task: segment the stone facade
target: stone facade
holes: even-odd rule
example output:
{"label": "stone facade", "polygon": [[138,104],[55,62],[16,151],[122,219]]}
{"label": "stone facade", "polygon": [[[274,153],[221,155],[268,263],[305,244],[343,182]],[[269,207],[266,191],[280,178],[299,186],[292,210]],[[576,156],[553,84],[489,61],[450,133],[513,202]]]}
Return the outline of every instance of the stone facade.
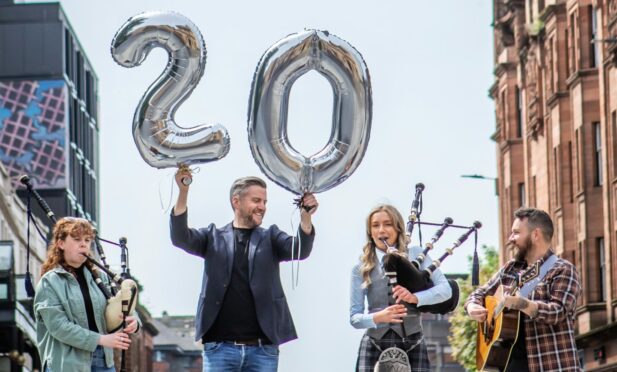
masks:
{"label": "stone facade", "polygon": [[[501,242],[506,242],[513,220],[513,212],[522,205],[540,208],[549,212],[555,224],[555,233],[552,244],[557,254],[575,264],[579,271],[583,288],[577,311],[577,341],[585,371],[617,370],[617,325],[615,321],[617,302],[617,278],[611,271],[616,260],[617,232],[616,220],[617,210],[617,41],[617,1],[587,0],[494,0],[494,42],[495,84],[489,89],[496,107],[496,130],[493,137],[497,145],[498,179]],[[502,244],[500,253],[502,263],[512,256]]]}

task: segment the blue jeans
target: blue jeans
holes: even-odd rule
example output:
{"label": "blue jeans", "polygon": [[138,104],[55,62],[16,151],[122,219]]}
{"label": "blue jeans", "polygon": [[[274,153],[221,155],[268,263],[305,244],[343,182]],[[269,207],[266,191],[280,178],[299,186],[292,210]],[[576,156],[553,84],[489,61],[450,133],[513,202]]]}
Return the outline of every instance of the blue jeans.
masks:
{"label": "blue jeans", "polygon": [[110,368],[106,367],[105,355],[103,347],[99,345],[95,350],[92,355],[91,372],[116,372],[114,365]]}
{"label": "blue jeans", "polygon": [[220,372],[276,372],[278,368],[279,351],[278,346],[272,345],[258,345],[254,346],[238,345],[226,342],[209,342],[204,344],[203,361],[203,371],[208,372],[213,371]]}
{"label": "blue jeans", "polygon": [[[104,352],[103,347],[99,345],[92,354],[91,372],[116,372],[115,367],[107,368],[105,362],[105,356]],[[53,372],[46,365],[45,372]]]}

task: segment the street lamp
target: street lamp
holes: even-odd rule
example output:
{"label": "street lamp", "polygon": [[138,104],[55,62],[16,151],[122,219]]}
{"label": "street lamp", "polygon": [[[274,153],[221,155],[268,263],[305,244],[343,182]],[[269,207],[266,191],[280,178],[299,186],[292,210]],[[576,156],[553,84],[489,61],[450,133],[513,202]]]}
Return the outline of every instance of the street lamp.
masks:
{"label": "street lamp", "polygon": [[495,195],[499,195],[498,191],[498,187],[497,178],[495,177],[489,177],[477,174],[472,174],[468,175],[461,175],[462,178],[480,179],[483,180],[490,180],[494,181],[495,189]]}

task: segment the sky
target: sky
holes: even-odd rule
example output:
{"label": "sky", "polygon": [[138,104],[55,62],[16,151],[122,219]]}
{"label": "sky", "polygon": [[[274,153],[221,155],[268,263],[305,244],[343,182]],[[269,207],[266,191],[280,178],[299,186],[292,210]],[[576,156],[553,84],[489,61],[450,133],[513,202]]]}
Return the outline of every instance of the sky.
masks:
{"label": "sky", "polygon": [[[283,37],[307,28],[326,30],[351,43],[364,57],[372,78],[373,118],[369,144],[363,160],[351,177],[336,187],[317,195],[320,205],[313,219],[317,235],[311,256],[299,265],[299,285],[292,290],[290,263],[281,264],[281,277],[300,339],[281,345],[280,371],[348,371],[354,367],[362,331],[349,326],[349,288],[351,267],[357,262],[365,237],[365,220],[370,209],[380,203],[391,203],[408,216],[416,182],[425,183],[423,221],[441,222],[447,215],[463,226],[480,219],[479,245],[499,246],[497,198],[493,181],[462,178],[462,174],[496,175],[496,145],[490,138],[495,129],[493,101],[487,95],[493,81],[492,2],[484,0],[404,1],[323,1],[297,2],[269,0],[251,2],[227,1],[98,1],[68,0],[60,1],[99,79],[100,125],[100,236],[114,240],[124,235],[128,239],[131,272],[144,287],[140,300],[155,317],[166,311],[173,315],[194,315],[200,288],[203,261],[171,246],[168,228],[168,207],[173,201],[173,169],[158,170],[145,164],[133,141],[131,128],[135,108],[146,89],[162,72],[168,60],[163,49],[155,49],[141,66],[130,69],[117,65],[110,55],[110,45],[116,31],[132,16],[148,10],[171,10],[189,17],[202,33],[207,47],[207,62],[203,79],[177,112],[176,122],[183,127],[220,123],[228,129],[232,148],[226,158],[198,166],[189,196],[189,226],[202,227],[212,222],[222,227],[234,218],[227,197],[232,180],[247,175],[264,176],[253,159],[248,145],[247,126],[248,99],[254,70],[263,52]],[[291,144],[306,156],[319,151],[327,142],[331,127],[332,95],[330,85],[313,71],[298,79],[291,92],[288,127]],[[292,203],[293,195],[268,179],[268,209],[263,225],[276,224],[289,233],[300,218]],[[445,273],[469,272],[467,257],[474,251],[471,240],[459,248],[441,267]],[[440,255],[462,232],[450,230],[436,246],[434,256]],[[119,264],[119,253],[112,247],[105,248],[112,267]],[[433,234],[431,229],[423,228],[425,240]]]}

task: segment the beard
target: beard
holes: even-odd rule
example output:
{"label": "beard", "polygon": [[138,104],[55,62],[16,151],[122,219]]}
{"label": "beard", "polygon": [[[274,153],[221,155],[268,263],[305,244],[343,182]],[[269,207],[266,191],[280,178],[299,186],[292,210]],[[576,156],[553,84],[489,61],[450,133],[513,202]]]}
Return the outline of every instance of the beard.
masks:
{"label": "beard", "polygon": [[259,226],[261,223],[265,214],[266,213],[262,213],[262,216],[256,216],[257,211],[255,210],[251,210],[253,211],[248,211],[242,214],[241,218],[245,226],[250,226],[251,228]]}
{"label": "beard", "polygon": [[514,258],[519,261],[524,261],[528,252],[531,250],[532,246],[531,238],[529,237],[524,241],[520,244],[520,245],[514,242],[509,242],[508,245],[508,249],[513,250],[514,250]]}

